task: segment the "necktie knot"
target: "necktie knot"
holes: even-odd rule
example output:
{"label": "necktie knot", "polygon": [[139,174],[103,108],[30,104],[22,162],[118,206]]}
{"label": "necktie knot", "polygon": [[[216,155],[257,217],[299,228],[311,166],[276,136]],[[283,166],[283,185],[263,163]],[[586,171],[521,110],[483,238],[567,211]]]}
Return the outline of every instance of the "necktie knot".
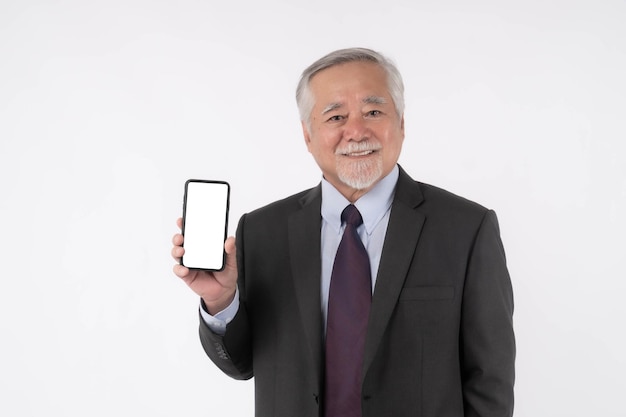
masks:
{"label": "necktie knot", "polygon": [[350,204],[343,211],[341,215],[341,220],[347,224],[354,226],[355,228],[361,225],[363,222],[362,216],[358,210],[354,205]]}

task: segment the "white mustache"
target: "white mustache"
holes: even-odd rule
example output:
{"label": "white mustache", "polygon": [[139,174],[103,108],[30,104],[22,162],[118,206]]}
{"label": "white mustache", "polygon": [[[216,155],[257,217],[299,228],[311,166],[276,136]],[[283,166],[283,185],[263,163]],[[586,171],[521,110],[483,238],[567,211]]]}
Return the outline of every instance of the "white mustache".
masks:
{"label": "white mustache", "polygon": [[350,143],[344,148],[336,150],[336,155],[364,154],[377,151],[381,149],[381,146],[378,144],[372,143],[365,141],[361,142],[356,142]]}

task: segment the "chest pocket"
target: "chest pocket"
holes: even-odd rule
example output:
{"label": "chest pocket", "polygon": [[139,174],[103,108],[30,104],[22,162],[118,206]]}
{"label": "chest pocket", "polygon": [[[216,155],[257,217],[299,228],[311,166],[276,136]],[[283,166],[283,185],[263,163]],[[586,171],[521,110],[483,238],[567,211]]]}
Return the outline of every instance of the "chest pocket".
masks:
{"label": "chest pocket", "polygon": [[422,286],[418,287],[408,287],[403,289],[400,295],[400,301],[408,301],[412,300],[416,301],[439,300],[445,300],[454,298],[455,288],[452,286]]}

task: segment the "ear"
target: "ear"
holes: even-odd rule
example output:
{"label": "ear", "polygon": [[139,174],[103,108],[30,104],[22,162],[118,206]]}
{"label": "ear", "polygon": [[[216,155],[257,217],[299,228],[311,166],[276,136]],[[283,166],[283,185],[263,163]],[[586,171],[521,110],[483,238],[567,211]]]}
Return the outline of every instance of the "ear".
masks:
{"label": "ear", "polygon": [[309,129],[307,125],[306,121],[301,121],[301,124],[304,138],[306,146],[310,153],[310,151],[311,141]]}

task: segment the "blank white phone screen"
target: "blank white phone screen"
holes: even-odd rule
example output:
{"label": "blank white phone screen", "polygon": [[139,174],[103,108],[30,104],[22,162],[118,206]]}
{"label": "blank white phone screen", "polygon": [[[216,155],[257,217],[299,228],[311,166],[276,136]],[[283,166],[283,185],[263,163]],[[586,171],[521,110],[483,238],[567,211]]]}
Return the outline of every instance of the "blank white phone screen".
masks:
{"label": "blank white phone screen", "polygon": [[183,231],[185,252],[181,263],[188,268],[214,270],[219,270],[223,269],[224,253],[224,245],[227,229],[229,187],[228,183],[196,180],[189,180],[186,184],[185,194]]}

